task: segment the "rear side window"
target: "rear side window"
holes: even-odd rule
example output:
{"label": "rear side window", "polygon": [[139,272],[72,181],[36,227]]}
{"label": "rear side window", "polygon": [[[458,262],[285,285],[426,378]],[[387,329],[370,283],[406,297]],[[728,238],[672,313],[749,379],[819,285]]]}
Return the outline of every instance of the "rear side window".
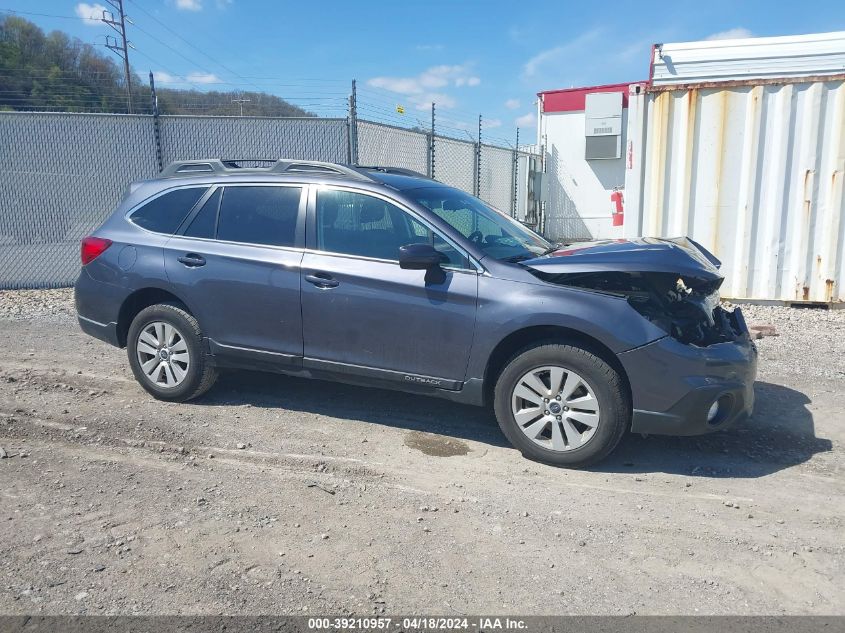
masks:
{"label": "rear side window", "polygon": [[224,191],[219,213],[217,236],[219,240],[263,245],[282,246],[293,246],[295,242],[295,234],[301,194],[301,187],[263,186],[227,186]]}
{"label": "rear side window", "polygon": [[132,214],[131,221],[144,229],[155,232],[167,234],[172,234],[206,191],[208,187],[193,187],[173,190],[163,194],[146,203]]}

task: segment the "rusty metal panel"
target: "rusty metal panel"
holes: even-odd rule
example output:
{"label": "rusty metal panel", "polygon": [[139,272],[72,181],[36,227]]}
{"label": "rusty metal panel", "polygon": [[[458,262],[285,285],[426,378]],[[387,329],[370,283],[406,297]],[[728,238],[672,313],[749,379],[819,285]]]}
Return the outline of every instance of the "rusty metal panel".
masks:
{"label": "rusty metal panel", "polygon": [[689,236],[713,251],[722,261],[726,278],[723,296],[763,300],[845,302],[843,248],[845,244],[845,82],[839,79],[777,84],[769,82],[719,88],[689,88],[630,94],[632,108],[647,133],[632,137],[626,169],[626,189],[632,193],[626,204],[625,235]]}
{"label": "rusty metal panel", "polygon": [[722,82],[744,82],[817,77],[825,75],[842,75],[845,70],[845,31],[791,36],[713,40],[690,42],[659,44],[654,46],[652,62],[652,86],[659,89],[663,86],[699,84],[710,84]]}

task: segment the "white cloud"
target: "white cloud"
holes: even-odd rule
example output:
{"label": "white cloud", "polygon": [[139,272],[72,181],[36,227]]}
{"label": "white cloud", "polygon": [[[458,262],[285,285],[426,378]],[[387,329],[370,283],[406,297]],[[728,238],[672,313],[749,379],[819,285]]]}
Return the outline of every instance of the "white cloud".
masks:
{"label": "white cloud", "polygon": [[80,3],[75,6],[75,12],[78,17],[82,18],[85,25],[96,26],[102,24],[101,20],[106,9],[102,4],[96,4]]}
{"label": "white cloud", "polygon": [[162,84],[209,84],[222,83],[221,79],[214,74],[202,72],[193,72],[189,73],[185,76],[174,75],[164,71],[154,71],[153,75],[156,82]]}
{"label": "white cloud", "polygon": [[515,119],[515,123],[517,127],[534,127],[536,124],[536,115],[533,111],[524,115],[520,116]]}
{"label": "white cloud", "polygon": [[512,110],[519,109],[521,106],[521,102],[517,99],[513,98],[505,101],[504,105],[507,109]]}
{"label": "white cloud", "polygon": [[737,27],[711,34],[704,39],[709,40],[740,39],[753,37],[753,33],[748,29],[741,27]]}
{"label": "white cloud", "polygon": [[214,74],[202,72],[192,72],[187,75],[186,80],[191,83],[208,84],[221,83],[221,79]]}
{"label": "white cloud", "polygon": [[523,77],[530,78],[535,76],[548,65],[559,65],[567,58],[576,55],[582,55],[590,52],[602,33],[602,29],[593,29],[582,34],[568,42],[540,52],[528,60],[523,67]]}
{"label": "white cloud", "polygon": [[169,84],[182,83],[182,78],[173,75],[164,71],[154,71],[153,76],[156,83],[163,84]]}
{"label": "white cloud", "polygon": [[386,90],[403,95],[418,109],[427,109],[432,101],[437,103],[437,107],[450,108],[455,106],[455,99],[441,90],[450,87],[478,86],[481,81],[479,77],[472,75],[468,64],[462,65],[444,65],[434,66],[413,77],[394,77],[384,76],[372,78],[366,82],[369,86]]}
{"label": "white cloud", "polygon": [[482,129],[490,129],[497,128],[502,126],[502,121],[496,118],[492,118],[488,119],[482,118]]}
{"label": "white cloud", "polygon": [[440,51],[444,49],[444,45],[440,44],[421,44],[415,46],[415,49],[419,51]]}
{"label": "white cloud", "polygon": [[176,8],[180,10],[195,11],[202,11],[202,0],[175,0],[175,4]]}

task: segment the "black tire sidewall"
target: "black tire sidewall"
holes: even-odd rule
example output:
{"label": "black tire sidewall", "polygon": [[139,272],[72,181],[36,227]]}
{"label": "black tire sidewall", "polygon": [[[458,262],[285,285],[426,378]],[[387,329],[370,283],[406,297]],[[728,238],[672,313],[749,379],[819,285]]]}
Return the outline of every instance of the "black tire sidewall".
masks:
{"label": "black tire sidewall", "polygon": [[[494,409],[500,427],[510,442],[528,458],[548,464],[575,467],[587,466],[604,458],[615,448],[624,433],[630,418],[630,409],[626,392],[618,373],[600,358],[582,348],[560,344],[547,344],[525,350],[515,355],[500,374],[495,386]],[[555,451],[538,446],[523,433],[514,418],[511,409],[511,395],[518,380],[529,371],[547,365],[561,366],[576,372],[589,383],[598,401],[600,409],[600,422],[593,437],[584,446],[568,451]]]}
{"label": "black tire sidewall", "polygon": [[[197,390],[202,380],[205,360],[201,337],[197,334],[198,327],[195,321],[191,323],[180,308],[166,304],[158,304],[142,310],[131,323],[127,336],[127,352],[130,365],[136,379],[143,388],[158,399],[177,402],[190,399]],[[165,322],[173,326],[179,331],[186,343],[190,356],[187,378],[175,388],[162,388],[153,384],[144,374],[137,356],[136,348],[139,333],[150,324],[157,321]]]}

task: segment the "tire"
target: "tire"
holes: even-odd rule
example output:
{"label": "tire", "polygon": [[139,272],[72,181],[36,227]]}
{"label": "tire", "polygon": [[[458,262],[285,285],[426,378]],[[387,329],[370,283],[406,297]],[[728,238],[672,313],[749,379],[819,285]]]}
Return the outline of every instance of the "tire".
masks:
{"label": "tire", "polygon": [[183,402],[196,398],[210,389],[217,377],[216,368],[208,362],[203,349],[201,329],[196,319],[179,304],[162,303],[145,308],[132,321],[127,336],[127,351],[129,362],[136,379],[143,388],[157,399],[175,402]]}
{"label": "tire", "polygon": [[[621,376],[606,362],[586,349],[566,344],[542,344],[521,350],[509,360],[495,382],[494,409],[500,428],[512,445],[529,459],[555,466],[584,467],[600,461],[613,451],[629,426],[631,414],[628,392]],[[562,389],[553,391],[555,379]]]}

